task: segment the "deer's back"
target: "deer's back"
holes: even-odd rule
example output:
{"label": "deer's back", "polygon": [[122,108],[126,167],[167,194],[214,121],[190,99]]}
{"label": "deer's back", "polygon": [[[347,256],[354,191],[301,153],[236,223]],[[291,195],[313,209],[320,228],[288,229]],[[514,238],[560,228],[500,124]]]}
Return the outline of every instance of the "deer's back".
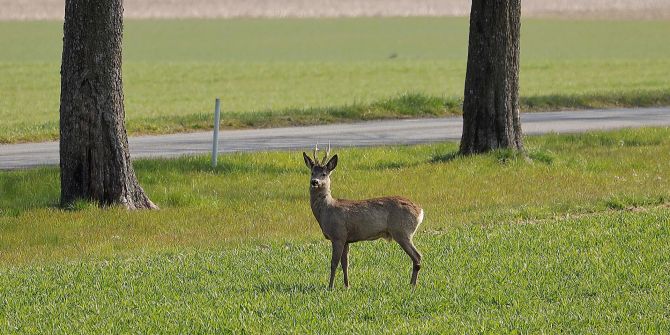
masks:
{"label": "deer's back", "polygon": [[363,240],[372,240],[380,238],[384,238],[389,239],[395,236],[404,236],[413,234],[420,222],[423,210],[417,205],[405,198],[397,196],[386,197],[362,200],[354,200],[338,199],[335,208],[334,218],[340,221],[346,228],[347,241],[352,242]]}

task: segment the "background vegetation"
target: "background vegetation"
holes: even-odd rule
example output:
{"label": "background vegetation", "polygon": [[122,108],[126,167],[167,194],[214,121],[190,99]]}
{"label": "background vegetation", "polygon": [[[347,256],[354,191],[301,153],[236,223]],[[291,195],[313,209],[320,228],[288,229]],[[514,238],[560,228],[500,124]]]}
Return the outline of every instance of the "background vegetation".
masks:
{"label": "background vegetation", "polygon": [[[357,18],[353,19],[191,20],[127,20],[125,29],[124,78],[128,127],[131,133],[165,133],[209,128],[214,96],[222,97],[225,114],[224,127],[258,127],[391,117],[459,114],[465,73],[468,27],[466,18]],[[523,110],[621,106],[670,105],[670,48],[666,40],[670,30],[669,21],[582,21],[526,19],[522,24],[521,90]],[[0,22],[0,123],[0,143],[53,139],[58,136],[59,71],[62,31],[61,22]]]}

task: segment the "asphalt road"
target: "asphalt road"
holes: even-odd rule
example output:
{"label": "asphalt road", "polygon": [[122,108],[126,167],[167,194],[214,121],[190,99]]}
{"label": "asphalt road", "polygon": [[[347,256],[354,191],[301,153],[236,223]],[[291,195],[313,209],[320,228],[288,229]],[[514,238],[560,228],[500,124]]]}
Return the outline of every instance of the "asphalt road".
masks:
{"label": "asphalt road", "polygon": [[[219,152],[224,153],[244,151],[283,150],[310,150],[317,141],[323,144],[330,142],[333,147],[429,143],[434,142],[460,139],[462,128],[462,118],[458,117],[446,118],[391,120],[316,126],[246,130],[220,131]],[[658,126],[670,126],[670,107],[662,108],[644,108],[528,113],[521,116],[524,135],[534,135],[553,132],[560,133],[570,133],[631,127]],[[131,137],[129,141],[132,157],[171,157],[183,155],[210,153],[212,146],[212,131],[195,133],[154,136]],[[59,161],[58,142],[0,145],[0,169],[14,169],[48,165],[57,165]]]}

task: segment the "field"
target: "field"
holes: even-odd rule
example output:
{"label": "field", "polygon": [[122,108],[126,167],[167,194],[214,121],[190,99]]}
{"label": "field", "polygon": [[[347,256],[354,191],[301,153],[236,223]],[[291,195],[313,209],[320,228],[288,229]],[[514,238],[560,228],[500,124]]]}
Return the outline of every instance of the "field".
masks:
{"label": "field", "polygon": [[[190,131],[209,128],[214,97],[221,96],[224,108],[224,128],[259,127],[379,118],[459,114],[465,71],[468,27],[466,18],[350,18],[339,19],[127,20],[124,38],[124,79],[128,130],[133,134]],[[668,21],[586,21],[526,19],[522,25],[521,107],[526,110],[619,106],[670,105],[670,47],[667,42],[670,26]],[[53,21],[0,22],[0,144],[54,139],[58,137],[59,72],[62,31],[62,23]]]}
{"label": "field", "polygon": [[0,324],[0,333],[183,332],[313,332],[470,333],[474,332],[667,333],[670,329],[670,243],[670,164],[666,157],[670,147],[670,128],[653,128],[573,135],[549,135],[527,138],[528,158],[504,150],[476,157],[455,157],[456,143],[339,150],[340,164],[333,176],[333,193],[338,197],[359,198],[395,193],[406,195],[423,206],[427,216],[414,241],[425,257],[417,289],[409,289],[410,261],[395,244],[377,241],[352,246],[351,290],[342,289],[340,272],[335,292],[326,291],[329,246],[311,215],[308,203],[308,174],[298,151],[225,155],[219,168],[209,169],[207,157],[137,161],[135,166],[143,187],[162,210],[129,212],[117,208],[99,209],[82,201],[70,210],[58,210],[58,171],[54,168],[0,172]]}
{"label": "field", "polygon": [[424,334],[429,333],[663,333],[670,331],[670,278],[669,209],[635,213],[614,212],[577,219],[553,220],[538,224],[503,224],[488,226],[473,225],[425,235],[417,240],[426,260],[415,291],[408,286],[410,263],[396,245],[379,242],[353,246],[350,273],[353,287],[346,291],[339,286],[332,292],[326,291],[328,247],[325,243],[275,243],[230,249],[208,250],[191,249],[97,261],[78,261],[54,264],[0,269],[0,292],[4,303],[0,305],[0,332],[11,333],[354,333]]}
{"label": "field", "polygon": [[[57,208],[59,192],[57,167],[0,172],[0,333],[670,333],[670,127],[569,135],[555,134],[526,138],[527,156],[504,150],[474,157],[457,157],[455,143],[337,150],[341,162],[333,177],[333,193],[340,198],[361,198],[400,193],[421,204],[427,215],[414,241],[425,257],[416,290],[408,286],[411,263],[397,245],[380,241],[354,244],[351,253],[351,289],[343,289],[339,272],[335,291],[326,290],[330,249],[312,216],[308,202],[308,174],[299,152],[269,152],[224,155],[214,170],[205,156],[134,162],[142,186],[162,210],[130,212],[80,201],[68,210]],[[128,130],[133,134],[208,130],[214,96],[223,98],[225,128],[262,127],[370,119],[460,114],[467,50],[467,18],[407,18],[126,20],[124,78]],[[570,108],[670,105],[670,21],[523,20],[521,102],[524,111]],[[58,137],[59,69],[63,23],[54,21],[0,22],[0,143],[47,140]]]}

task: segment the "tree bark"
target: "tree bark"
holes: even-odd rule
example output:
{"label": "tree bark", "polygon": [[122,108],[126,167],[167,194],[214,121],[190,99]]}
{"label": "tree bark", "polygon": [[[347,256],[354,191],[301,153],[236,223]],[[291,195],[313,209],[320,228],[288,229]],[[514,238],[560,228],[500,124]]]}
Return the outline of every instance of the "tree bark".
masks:
{"label": "tree bark", "polygon": [[518,98],[519,86],[520,0],[473,0],[470,16],[470,26],[468,56],[463,108],[463,130],[459,153],[464,154],[482,153],[499,148],[511,148],[517,150],[523,150]]}
{"label": "tree bark", "polygon": [[68,206],[78,199],[96,201],[102,206],[119,204],[129,209],[157,208],[145,194],[136,177],[129,155],[127,134],[124,123],[125,117],[121,70],[123,15],[123,0],[66,0],[61,76],[60,119],[60,160],[61,182],[61,206]]}

